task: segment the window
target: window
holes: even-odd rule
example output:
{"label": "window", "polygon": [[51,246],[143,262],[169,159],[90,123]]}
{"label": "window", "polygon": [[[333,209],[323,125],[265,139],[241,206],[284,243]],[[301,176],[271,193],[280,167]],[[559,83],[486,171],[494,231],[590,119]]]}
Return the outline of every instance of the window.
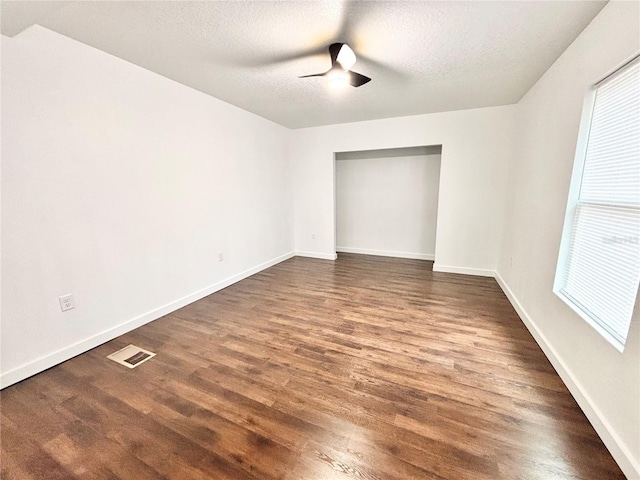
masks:
{"label": "window", "polygon": [[623,352],[637,295],[640,276],[640,57],[636,58],[594,86],[587,96],[581,123],[566,215],[554,286],[554,292],[619,350]]}

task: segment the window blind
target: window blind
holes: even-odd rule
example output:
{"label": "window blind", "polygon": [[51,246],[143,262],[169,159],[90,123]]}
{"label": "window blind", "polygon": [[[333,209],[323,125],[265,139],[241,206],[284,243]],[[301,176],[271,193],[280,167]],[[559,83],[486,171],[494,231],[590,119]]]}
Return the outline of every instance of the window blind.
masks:
{"label": "window blind", "polygon": [[597,88],[586,152],[584,170],[580,192],[579,201],[640,207],[640,62],[636,62],[623,72]]}
{"label": "window blind", "polygon": [[640,63],[637,59],[597,86],[588,133],[579,193],[575,210],[564,275],[564,284],[560,291],[586,315],[603,329],[621,345],[625,343],[640,281]]}

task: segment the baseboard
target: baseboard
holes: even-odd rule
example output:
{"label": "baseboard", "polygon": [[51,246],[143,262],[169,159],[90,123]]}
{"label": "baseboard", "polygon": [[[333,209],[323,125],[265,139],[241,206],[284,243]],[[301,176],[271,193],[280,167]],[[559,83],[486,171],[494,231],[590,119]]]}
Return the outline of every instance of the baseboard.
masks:
{"label": "baseboard", "polygon": [[482,269],[471,268],[452,266],[444,265],[435,263],[433,267],[433,271],[436,272],[450,273],[470,275],[488,277],[494,277],[496,273],[494,270]]}
{"label": "baseboard", "polygon": [[526,311],[502,277],[496,271],[495,278],[519,316],[547,357],[594,428],[628,479],[640,479],[640,466],[631,453],[629,449],[616,433],[572,372],[550,344],[544,334],[540,331],[535,322]]}
{"label": "baseboard", "polygon": [[328,254],[315,252],[301,251],[295,251],[295,256],[298,256],[312,258],[330,260],[336,260],[337,258],[337,254]]}
{"label": "baseboard", "polygon": [[37,359],[0,375],[0,390],[36,374],[74,357],[141,326],[231,285],[274,265],[293,257],[294,253],[290,252],[239,273],[233,276],[178,299],[79,342]]}
{"label": "baseboard", "polygon": [[345,247],[339,247],[335,247],[337,252],[360,254],[388,257],[401,258],[424,260],[429,260],[433,261],[435,259],[435,255],[431,254],[412,253],[406,252],[390,251]]}

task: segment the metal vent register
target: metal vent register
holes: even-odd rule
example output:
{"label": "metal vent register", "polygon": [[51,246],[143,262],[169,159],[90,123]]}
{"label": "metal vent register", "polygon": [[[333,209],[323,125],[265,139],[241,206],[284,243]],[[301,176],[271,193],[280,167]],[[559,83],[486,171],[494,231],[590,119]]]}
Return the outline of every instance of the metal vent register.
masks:
{"label": "metal vent register", "polygon": [[123,348],[112,354],[106,357],[129,368],[134,368],[155,356],[156,354],[131,344]]}

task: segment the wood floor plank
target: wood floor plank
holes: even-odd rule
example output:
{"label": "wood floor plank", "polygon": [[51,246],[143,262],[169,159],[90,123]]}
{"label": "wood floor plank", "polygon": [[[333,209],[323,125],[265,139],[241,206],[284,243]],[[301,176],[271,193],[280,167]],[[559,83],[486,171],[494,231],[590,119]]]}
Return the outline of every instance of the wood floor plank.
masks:
{"label": "wood floor plank", "polygon": [[[294,257],[5,390],[0,395],[1,479],[151,479],[370,480],[621,479],[625,477],[493,279],[432,272],[432,262],[343,254],[335,262]],[[134,369],[127,369],[105,357],[132,342],[158,355]]]}

